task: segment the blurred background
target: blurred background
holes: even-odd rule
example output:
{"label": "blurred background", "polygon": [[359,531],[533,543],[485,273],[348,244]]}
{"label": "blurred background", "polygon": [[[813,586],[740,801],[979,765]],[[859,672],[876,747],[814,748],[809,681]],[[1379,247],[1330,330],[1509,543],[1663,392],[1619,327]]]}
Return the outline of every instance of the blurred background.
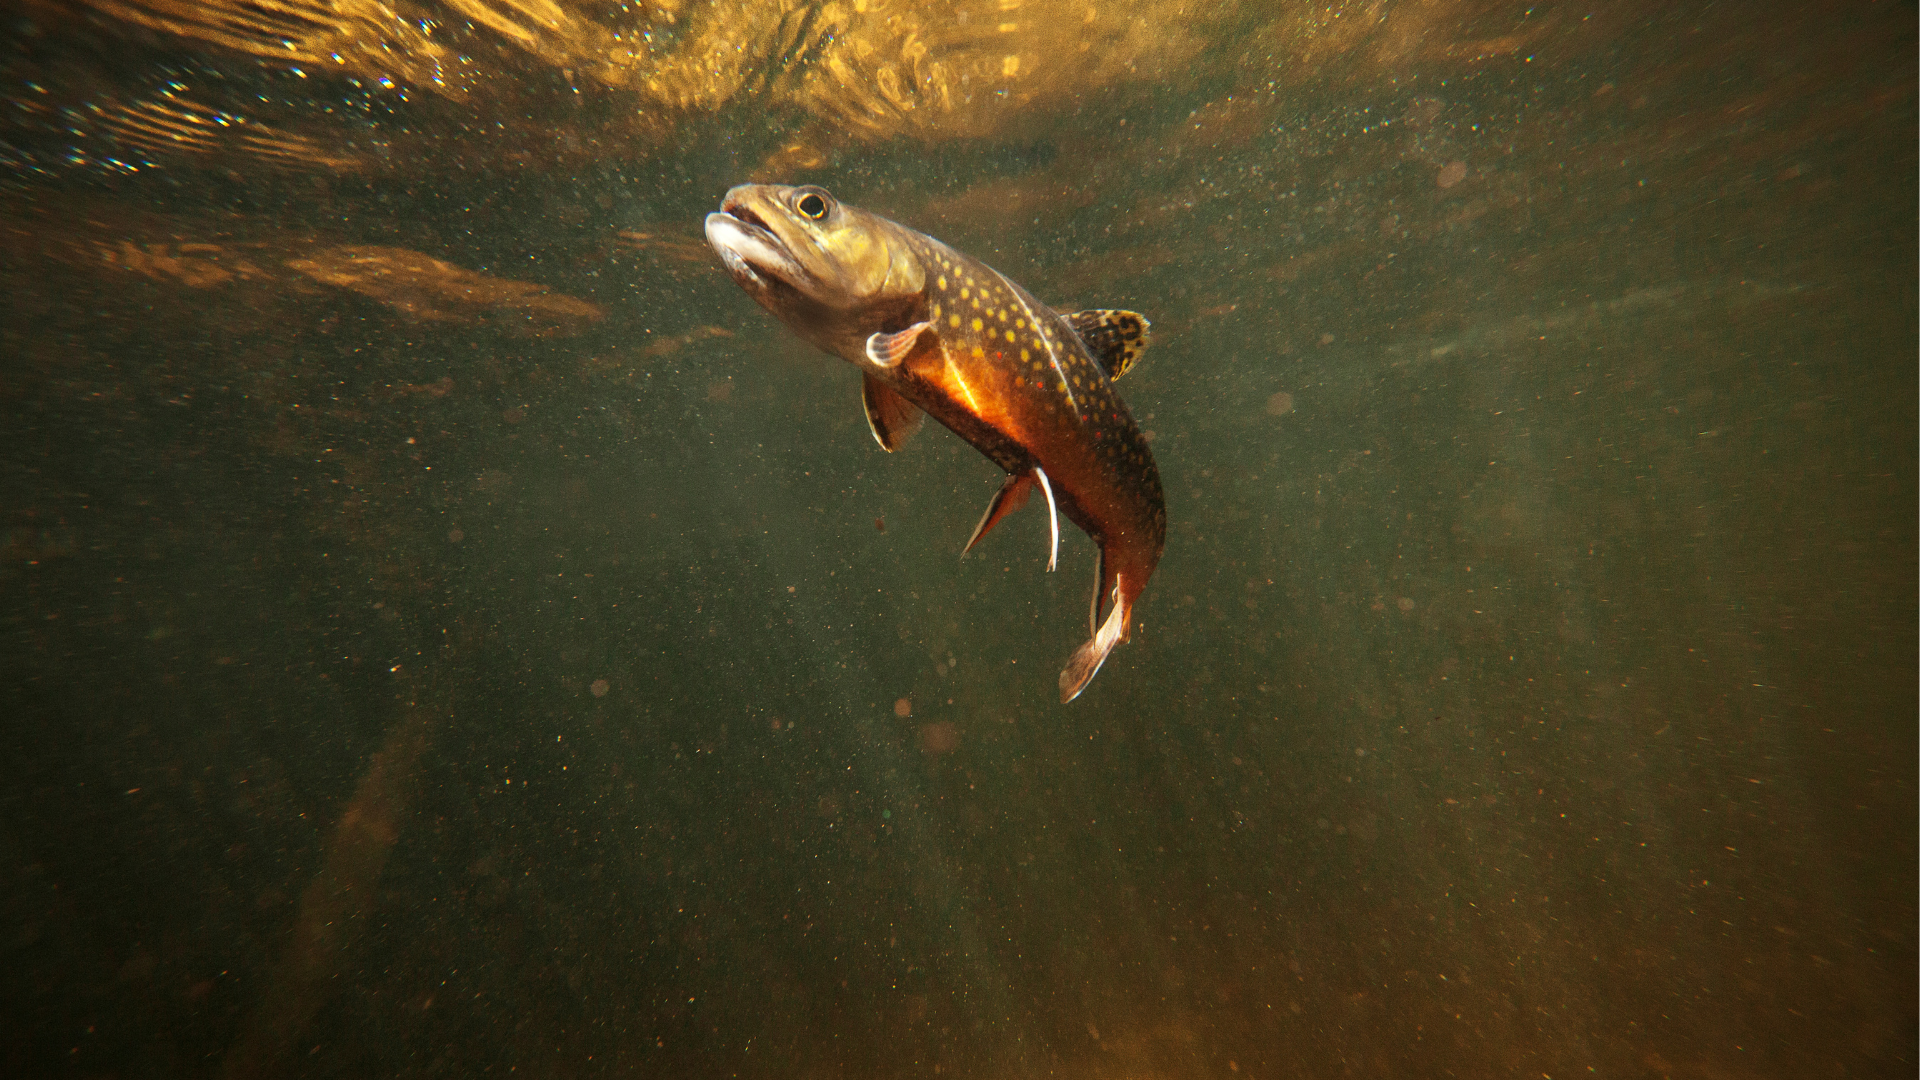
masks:
{"label": "blurred background", "polygon": [[[1913,3],[1658,3],[753,0],[8,0],[0,62],[0,1071],[10,1076],[1335,1077],[1912,1077],[1916,1053],[1916,16]],[[1133,635],[1078,702],[1057,704],[1055,673],[1083,635],[1093,551],[1075,529],[1047,575],[1044,516],[1024,512],[959,561],[999,470],[943,429],[887,456],[866,433],[854,371],[795,340],[725,278],[699,229],[729,185],[809,181],[979,256],[1057,307],[1133,307],[1154,320],[1155,345],[1121,385],[1165,476],[1171,537]]]}

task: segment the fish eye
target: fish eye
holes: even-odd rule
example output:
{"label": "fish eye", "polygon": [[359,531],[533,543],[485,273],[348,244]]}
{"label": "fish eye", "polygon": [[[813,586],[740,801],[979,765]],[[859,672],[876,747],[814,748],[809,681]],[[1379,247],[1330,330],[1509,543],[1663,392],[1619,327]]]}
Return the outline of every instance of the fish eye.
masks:
{"label": "fish eye", "polygon": [[802,193],[796,200],[794,205],[801,214],[812,220],[822,220],[829,212],[832,205],[830,198],[823,191],[810,190]]}

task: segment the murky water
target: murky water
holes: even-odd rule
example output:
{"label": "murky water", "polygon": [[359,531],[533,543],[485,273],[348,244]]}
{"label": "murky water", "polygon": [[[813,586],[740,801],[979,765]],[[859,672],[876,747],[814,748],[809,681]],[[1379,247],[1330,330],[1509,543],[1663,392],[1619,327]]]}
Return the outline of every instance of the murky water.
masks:
{"label": "murky water", "polygon": [[[22,1076],[606,1075],[803,1077],[1912,1076],[1916,1051],[1916,26],[1911,4],[1728,6],[993,4],[232,4],[216,0],[34,1],[9,12],[0,152],[0,499],[2,1072]],[[1133,307],[1154,319],[1155,345],[1121,385],[1165,476],[1171,537],[1134,632],[1078,702],[1056,703],[1055,672],[1083,635],[1093,549],[1075,530],[1047,575],[1045,517],[1028,508],[958,560],[999,470],[936,428],[892,456],[872,445],[851,368],[802,345],[730,284],[699,232],[726,187],[749,179],[813,182],[979,256],[1057,307]]]}

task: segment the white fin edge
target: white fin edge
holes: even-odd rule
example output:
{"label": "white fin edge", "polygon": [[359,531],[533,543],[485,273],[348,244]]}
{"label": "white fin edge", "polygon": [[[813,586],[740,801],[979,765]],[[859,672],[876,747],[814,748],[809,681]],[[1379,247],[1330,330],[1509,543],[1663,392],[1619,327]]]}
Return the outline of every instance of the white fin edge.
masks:
{"label": "white fin edge", "polygon": [[1036,465],[1033,470],[1034,475],[1038,480],[1047,502],[1049,516],[1050,538],[1050,551],[1048,572],[1053,572],[1056,568],[1060,534],[1056,504],[1049,480],[1043,469]]}
{"label": "white fin edge", "polygon": [[1113,605],[1105,622],[1091,639],[1075,650],[1060,676],[1061,701],[1064,705],[1077,697],[1098,673],[1105,660],[1124,635],[1128,612],[1117,579],[1112,598]]}
{"label": "white fin edge", "polygon": [[876,332],[868,337],[864,351],[869,362],[880,368],[887,369],[898,367],[912,351],[922,333],[931,327],[930,321],[921,321],[895,333]]}

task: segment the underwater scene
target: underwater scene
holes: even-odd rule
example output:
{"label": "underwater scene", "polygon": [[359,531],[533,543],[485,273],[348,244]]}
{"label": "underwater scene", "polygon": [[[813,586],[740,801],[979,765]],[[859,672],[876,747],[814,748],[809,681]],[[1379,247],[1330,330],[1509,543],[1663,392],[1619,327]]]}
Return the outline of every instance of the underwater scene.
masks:
{"label": "underwater scene", "polygon": [[1920,641],[1919,20],[1914,3],[1135,0],[10,0],[0,52],[0,1076],[17,1077],[661,1077],[1162,1080],[1913,1077],[1920,1035]]}

